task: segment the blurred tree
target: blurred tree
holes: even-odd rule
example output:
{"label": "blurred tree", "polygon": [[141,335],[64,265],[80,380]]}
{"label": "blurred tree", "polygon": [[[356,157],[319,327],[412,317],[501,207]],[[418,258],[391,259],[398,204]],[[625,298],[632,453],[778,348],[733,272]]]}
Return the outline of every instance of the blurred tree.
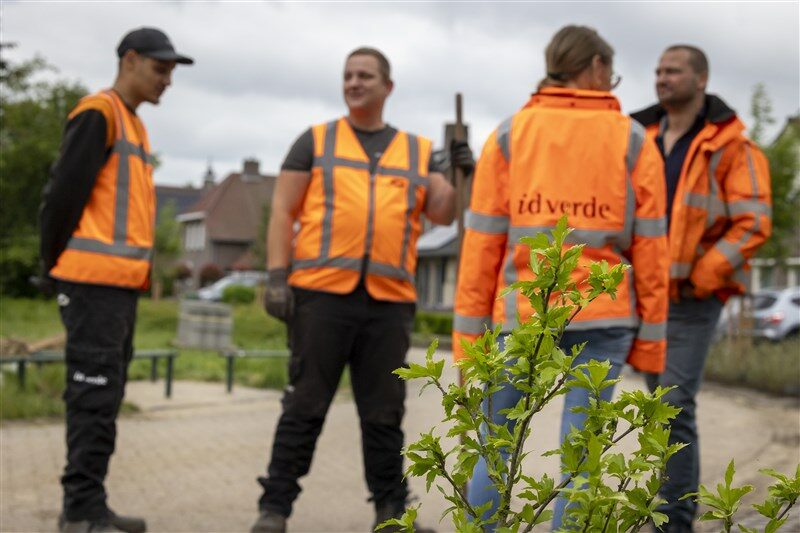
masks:
{"label": "blurred tree", "polygon": [[[57,70],[39,56],[18,64],[0,58],[0,90],[3,96],[0,105],[0,189],[0,295],[32,295],[35,291],[28,285],[27,278],[36,272],[38,257],[37,219],[42,190],[48,176],[48,171],[57,157],[66,116],[87,91],[80,83],[61,80],[43,81],[37,76],[45,72]],[[7,43],[2,43],[0,51],[12,46]]]}
{"label": "blurred tree", "polygon": [[760,145],[769,161],[772,186],[772,206],[773,229],[772,237],[759,251],[758,256],[768,258],[774,258],[780,261],[785,260],[792,251],[792,245],[800,231],[800,188],[797,183],[800,172],[800,127],[796,118],[788,121],[786,126],[772,143],[766,143],[763,138],[766,127],[776,122],[772,115],[772,104],[764,85],[760,83],[754,87],[751,103],[751,111],[754,117],[754,123],[750,133],[751,138]]}
{"label": "blurred tree", "polygon": [[175,264],[180,252],[180,226],[176,219],[177,209],[174,201],[170,200],[159,212],[155,232],[153,267],[153,287],[151,294],[154,299],[159,299],[164,291],[169,294],[170,290],[162,290],[171,288],[175,275]]}

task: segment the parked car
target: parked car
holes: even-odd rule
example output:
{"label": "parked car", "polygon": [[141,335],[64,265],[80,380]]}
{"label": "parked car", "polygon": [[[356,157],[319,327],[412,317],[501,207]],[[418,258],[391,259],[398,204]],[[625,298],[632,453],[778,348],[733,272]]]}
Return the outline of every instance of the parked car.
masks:
{"label": "parked car", "polygon": [[248,287],[255,287],[260,284],[264,284],[269,276],[266,272],[254,271],[245,271],[241,272],[234,272],[218,280],[212,284],[197,291],[197,297],[202,300],[211,301],[221,301],[225,289],[230,286],[236,285],[240,285]]}
{"label": "parked car", "polygon": [[751,307],[752,311],[753,326],[752,335],[758,338],[763,338],[773,341],[779,341],[791,336],[796,336],[800,334],[800,287],[791,287],[760,290],[754,294]]}

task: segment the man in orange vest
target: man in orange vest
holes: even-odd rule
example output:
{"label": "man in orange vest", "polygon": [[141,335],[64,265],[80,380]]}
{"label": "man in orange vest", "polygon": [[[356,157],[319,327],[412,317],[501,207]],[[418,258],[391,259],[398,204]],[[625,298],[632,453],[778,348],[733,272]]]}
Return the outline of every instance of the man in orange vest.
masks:
{"label": "man in orange vest", "polygon": [[697,506],[691,498],[680,500],[683,495],[698,491],[699,451],[695,412],[695,402],[712,336],[725,300],[732,295],[745,293],[749,271],[748,260],[771,234],[770,175],[767,161],[756,145],[744,136],[744,126],[733,111],[717,96],[705,93],[708,80],[708,61],[702,50],[687,44],[668,47],[661,57],[656,72],[656,87],[659,103],[632,115],[646,127],[648,136],[655,139],[665,163],[671,267],[670,280],[671,301],[667,329],[667,358],[665,371],[659,375],[648,375],[649,388],[676,386],[665,399],[682,410],[672,424],[670,441],[689,444],[669,461],[662,495],[667,501],[662,510],[670,518],[663,531],[690,533]]}
{"label": "man in orange vest", "polygon": [[[393,88],[388,59],[375,48],[358,48],[349,54],[344,67],[343,92],[349,115],[311,127],[297,139],[283,163],[274,194],[267,243],[269,276],[266,303],[267,313],[287,322],[292,353],[289,365],[289,382],[283,397],[283,411],[277,426],[267,475],[258,479],[264,490],[259,503],[260,516],[252,532],[283,532],[300,488],[297,480],[308,472],[316,442],[345,365],[349,365],[351,382],[360,419],[366,481],[376,508],[376,524],[403,513],[408,492],[403,478],[401,421],[404,413],[405,386],[391,371],[404,365],[415,308],[416,242],[421,230],[421,214],[435,224],[449,224],[454,218],[454,189],[431,162],[431,141],[396,129],[383,121],[383,107]],[[452,153],[453,163],[468,168],[474,163],[465,143]]]}
{"label": "man in orange vest", "polygon": [[104,481],[115,444],[117,415],[121,405],[131,356],[138,292],[149,287],[155,219],[155,191],[152,179],[152,158],[146,130],[135,111],[142,102],[157,104],[170,83],[175,64],[193,64],[193,60],[177,53],[165,33],[153,28],[140,28],[125,35],[117,50],[119,60],[118,75],[112,88],[83,98],[68,117],[60,153],[44,192],[40,216],[43,276],[37,279],[43,290],[57,291],[57,301],[67,334],[66,353],[66,425],[67,463],[61,482],[64,490],[63,511],[59,519],[59,531],[146,531],[144,519],[118,516],[107,507]]}

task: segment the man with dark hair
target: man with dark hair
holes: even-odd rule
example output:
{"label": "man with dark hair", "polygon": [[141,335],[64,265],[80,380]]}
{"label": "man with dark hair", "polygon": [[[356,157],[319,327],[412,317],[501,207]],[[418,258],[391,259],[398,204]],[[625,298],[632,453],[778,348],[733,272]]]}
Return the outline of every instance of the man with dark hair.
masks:
{"label": "man with dark hair", "polygon": [[661,510],[670,518],[662,530],[671,533],[691,532],[697,506],[692,498],[680,499],[684,495],[699,490],[699,449],[695,413],[695,397],[700,386],[713,332],[725,300],[730,296],[745,293],[749,271],[748,260],[771,234],[771,205],[769,167],[766,159],[756,145],[744,136],[744,126],[733,111],[718,97],[705,92],[708,80],[708,65],[702,50],[686,45],[670,46],[662,55],[656,70],[656,87],[659,103],[632,115],[647,128],[648,135],[655,139],[665,163],[671,267],[666,369],[662,374],[647,376],[648,387],[675,387],[664,399],[682,409],[672,424],[670,441],[688,444],[667,463],[666,482],[660,492],[667,501]]}
{"label": "man with dark hair", "polygon": [[135,111],[142,102],[157,104],[170,83],[175,64],[193,64],[193,60],[177,53],[164,32],[153,28],[140,28],[125,35],[118,48],[119,70],[112,88],[83,98],[68,117],[59,156],[46,187],[40,214],[42,275],[34,280],[44,292],[58,292],[57,301],[67,334],[66,353],[66,426],[67,464],[61,481],[65,495],[58,530],[72,532],[118,531],[141,532],[146,529],[144,519],[118,516],[107,507],[104,483],[116,438],[116,419],[123,397],[131,355],[138,293],[149,286],[154,237],[155,211],[152,159],[146,130]]}
{"label": "man with dark hair", "polygon": [[[454,218],[454,190],[431,161],[431,141],[388,126],[383,119],[383,107],[394,86],[386,56],[373,48],[360,48],[348,55],[344,69],[343,90],[348,116],[313,126],[298,138],[283,163],[273,197],[267,244],[269,277],[266,302],[267,313],[288,323],[290,347],[289,384],[285,390],[266,477],[258,478],[264,490],[259,505],[261,514],[252,532],[283,532],[294,501],[301,490],[297,480],[309,471],[316,442],[344,369],[347,364],[360,420],[366,481],[376,510],[375,524],[403,514],[408,493],[403,474],[401,422],[404,414],[405,385],[392,371],[404,365],[415,308],[416,242],[421,229],[420,214],[437,224],[449,224]],[[453,163],[469,170],[473,165],[470,149],[465,143],[452,153]]]}

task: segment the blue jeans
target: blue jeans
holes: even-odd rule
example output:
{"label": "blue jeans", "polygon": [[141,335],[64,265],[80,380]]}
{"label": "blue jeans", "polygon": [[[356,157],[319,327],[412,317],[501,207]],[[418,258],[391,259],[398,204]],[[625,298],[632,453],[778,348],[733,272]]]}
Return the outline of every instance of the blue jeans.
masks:
{"label": "blue jeans", "polygon": [[699,482],[699,442],[697,430],[695,397],[699,389],[714,330],[724,304],[719,299],[713,297],[706,300],[688,299],[670,305],[667,332],[667,357],[665,370],[661,375],[651,374],[646,375],[647,386],[652,390],[659,385],[663,387],[674,386],[678,387],[665,395],[664,401],[682,409],[672,422],[669,443],[683,442],[689,445],[671,457],[667,465],[667,479],[660,491],[667,503],[658,509],[669,517],[669,523],[690,530],[698,505],[690,499],[678,501],[684,494],[697,491]]}
{"label": "blue jeans", "polygon": [[[633,330],[626,328],[609,328],[580,331],[566,331],[559,346],[567,352],[573,345],[587,342],[585,348],[575,360],[573,366],[586,363],[591,360],[609,360],[611,367],[607,379],[615,379],[619,374],[628,356],[634,337]],[[480,458],[474,469],[473,476],[468,485],[468,499],[473,508],[492,500],[492,506],[483,515],[484,520],[497,511],[499,504],[499,496],[489,477],[485,460]],[[581,428],[585,420],[585,414],[572,412],[573,407],[588,405],[589,392],[582,388],[574,388],[565,395],[565,403],[561,421],[560,443],[573,427]],[[512,407],[521,399],[521,393],[512,386],[507,386],[492,396],[492,421],[497,424],[507,424],[505,416],[497,412]],[[553,530],[560,528],[566,501],[561,498],[557,498],[553,521]],[[609,401],[613,393],[613,387],[608,387],[602,391],[601,397]],[[509,429],[513,431],[513,421],[508,421]],[[499,340],[502,346],[506,337],[501,336]],[[485,401],[484,410],[489,409]]]}

